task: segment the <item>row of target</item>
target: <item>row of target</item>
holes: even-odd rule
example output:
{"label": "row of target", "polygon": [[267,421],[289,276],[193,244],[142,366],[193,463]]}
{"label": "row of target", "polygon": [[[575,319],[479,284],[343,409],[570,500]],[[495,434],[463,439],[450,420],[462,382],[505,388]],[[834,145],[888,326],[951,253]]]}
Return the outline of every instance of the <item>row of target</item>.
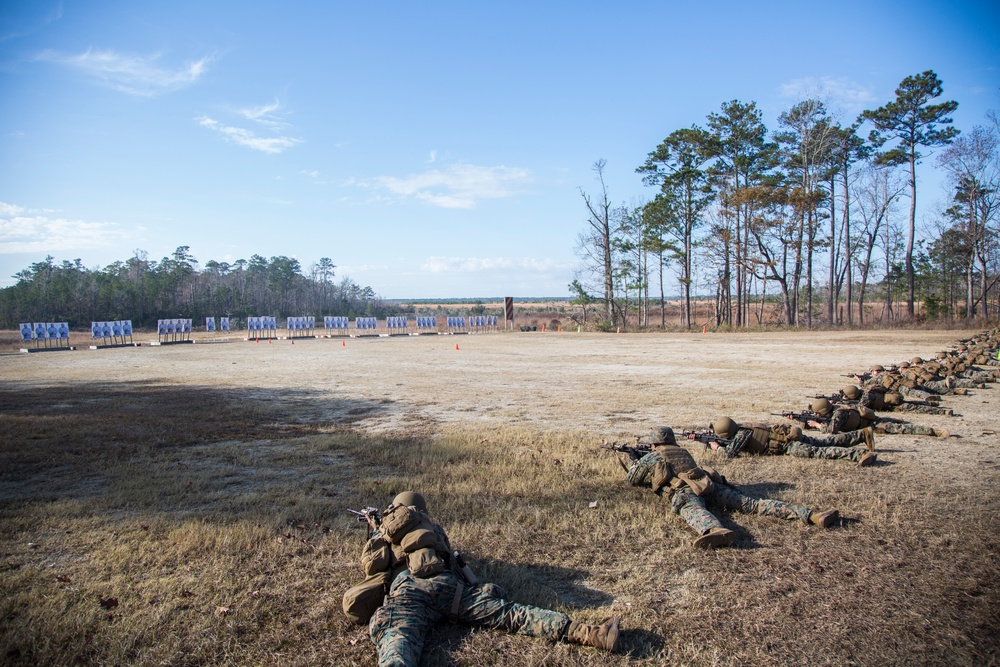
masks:
{"label": "row of target", "polygon": [[466,328],[466,326],[471,327],[497,327],[499,320],[498,316],[468,316],[468,326],[466,317],[447,317],[448,327]]}
{"label": "row of target", "polygon": [[286,327],[288,331],[310,331],[315,329],[315,317],[310,316],[304,317],[288,317],[286,321]]}
{"label": "row of target", "polygon": [[[157,321],[157,330],[158,336],[165,336],[188,335],[192,332],[192,319],[162,319]],[[131,325],[130,325],[128,335],[131,335]]]}
{"label": "row of target", "polygon": [[37,323],[24,323],[18,324],[22,342],[53,340],[68,340],[69,336],[69,331],[68,322],[50,322],[44,323],[41,322]]}

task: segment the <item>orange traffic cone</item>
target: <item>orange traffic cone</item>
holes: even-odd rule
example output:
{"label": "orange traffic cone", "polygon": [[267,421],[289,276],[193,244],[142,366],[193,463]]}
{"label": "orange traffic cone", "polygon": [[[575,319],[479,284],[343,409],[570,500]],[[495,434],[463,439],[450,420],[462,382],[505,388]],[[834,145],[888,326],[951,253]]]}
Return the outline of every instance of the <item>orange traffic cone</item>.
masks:
{"label": "orange traffic cone", "polygon": [[455,348],[455,350],[459,350],[459,344],[456,343]]}
{"label": "orange traffic cone", "polygon": [[702,333],[705,334],[707,333],[707,325],[703,325],[703,329]]}
{"label": "orange traffic cone", "polygon": [[342,341],[342,347],[346,347],[346,342],[344,341]]}

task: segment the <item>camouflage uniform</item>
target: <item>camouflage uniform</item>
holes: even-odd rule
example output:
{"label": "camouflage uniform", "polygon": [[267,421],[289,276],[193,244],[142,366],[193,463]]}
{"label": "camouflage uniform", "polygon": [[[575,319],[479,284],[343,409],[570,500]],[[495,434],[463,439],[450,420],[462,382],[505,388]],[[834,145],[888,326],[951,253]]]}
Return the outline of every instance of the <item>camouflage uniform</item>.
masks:
{"label": "camouflage uniform", "polygon": [[448,571],[426,578],[418,578],[405,571],[394,580],[385,604],[376,611],[369,624],[371,637],[377,648],[380,667],[418,666],[426,635],[429,629],[443,618],[466,624],[493,627],[516,633],[559,640],[566,634],[571,622],[570,617],[563,613],[515,603],[505,599],[505,593],[497,586],[490,583],[464,587],[461,593],[456,615],[451,613],[460,581],[460,577]]}
{"label": "camouflage uniform", "polygon": [[[866,445],[857,445],[848,447],[822,444],[812,444],[818,442],[822,443],[824,439],[802,435],[799,441],[788,443],[785,454],[804,458],[835,459],[845,459],[855,462],[860,462],[861,458],[870,451]],[[860,434],[859,430],[854,432],[842,433],[831,437],[835,438],[856,434]]]}
{"label": "camouflage uniform", "polygon": [[362,553],[362,566],[368,576],[378,573],[395,573],[383,604],[375,610],[369,621],[370,636],[377,649],[379,667],[401,667],[418,665],[428,629],[443,619],[471,625],[491,627],[525,635],[573,642],[613,650],[617,646],[618,621],[600,626],[577,623],[564,613],[511,602],[500,587],[489,583],[479,584],[469,570],[465,575],[443,528],[428,517],[422,496],[407,491],[396,498],[410,497],[419,502],[419,507],[395,501],[385,513],[380,524]]}
{"label": "camouflage uniform", "polygon": [[[953,409],[924,402],[903,401],[901,392],[890,392],[881,387],[875,386],[866,390],[859,401],[859,405],[869,408],[877,412],[910,412],[935,415],[954,416]],[[896,397],[894,402],[891,393]]]}
{"label": "camouflage uniform", "polygon": [[939,436],[941,432],[932,427],[914,423],[904,422],[888,419],[879,419],[879,421],[875,426],[875,432],[881,434],[896,434],[926,436],[934,437]]}
{"label": "camouflage uniform", "polygon": [[756,454],[787,455],[805,458],[817,458],[830,460],[845,459],[855,462],[860,462],[861,458],[871,450],[867,447],[864,431],[848,431],[825,436],[810,436],[803,433],[799,427],[790,423],[770,425],[739,426],[733,440],[741,438],[747,443],[741,448],[741,452]]}
{"label": "camouflage uniform", "polygon": [[[725,483],[714,482],[711,490],[699,497],[690,489],[684,486],[667,486],[662,490],[669,498],[672,511],[677,514],[701,536],[714,529],[723,529],[721,522],[706,508],[706,501],[712,505],[746,514],[756,514],[784,519],[798,519],[808,524],[812,510],[801,505],[770,499],[759,499],[747,496]],[[648,482],[657,464],[669,463],[676,473],[685,473],[698,467],[690,453],[676,445],[666,445],[658,448],[634,462],[627,473],[627,482],[634,486],[642,486]]]}
{"label": "camouflage uniform", "polygon": [[856,408],[841,407],[837,409],[829,419],[824,418],[826,422],[821,430],[826,433],[835,433],[863,428],[871,425],[876,433],[930,436],[939,435],[933,427],[905,422],[890,418],[862,416]]}

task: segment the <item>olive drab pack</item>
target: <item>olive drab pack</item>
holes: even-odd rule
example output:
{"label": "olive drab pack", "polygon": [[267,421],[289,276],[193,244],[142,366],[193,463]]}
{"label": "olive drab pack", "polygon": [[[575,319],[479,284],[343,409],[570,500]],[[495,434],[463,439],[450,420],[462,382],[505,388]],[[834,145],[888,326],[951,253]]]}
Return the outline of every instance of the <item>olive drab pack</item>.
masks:
{"label": "olive drab pack", "polygon": [[366,576],[371,576],[375,574],[389,569],[393,560],[391,546],[381,537],[375,537],[367,542],[362,550],[361,561],[362,567]]}
{"label": "olive drab pack", "polygon": [[420,578],[424,578],[432,576],[441,572],[445,569],[445,560],[432,548],[419,548],[407,554],[407,567],[413,575]]}
{"label": "olive drab pack", "polygon": [[756,423],[748,425],[751,431],[750,437],[744,447],[744,450],[754,455],[762,454],[768,451],[770,437],[771,435],[771,428],[765,424]]}
{"label": "olive drab pack", "polygon": [[433,548],[437,542],[437,536],[434,531],[424,528],[417,528],[405,534],[399,542],[400,546],[405,553],[410,553],[422,548]]}
{"label": "olive drab pack", "polygon": [[857,409],[849,409],[846,413],[846,419],[844,425],[844,431],[852,431],[856,430],[860,427],[861,419],[861,415]]}
{"label": "olive drab pack", "polygon": [[405,559],[407,567],[414,576],[422,578],[432,576],[441,572],[447,567],[450,560],[450,547],[444,534],[428,516],[413,506],[393,506],[384,513],[381,528],[382,534],[402,551],[401,560]]}
{"label": "olive drab pack", "polygon": [[420,522],[420,511],[413,507],[401,506],[390,507],[384,514],[381,525],[381,531],[392,542],[398,544],[400,538],[413,528]]}
{"label": "olive drab pack", "polygon": [[695,468],[686,472],[679,473],[678,478],[683,481],[690,490],[697,496],[703,496],[713,491],[714,485],[712,480],[708,473],[700,468]]}

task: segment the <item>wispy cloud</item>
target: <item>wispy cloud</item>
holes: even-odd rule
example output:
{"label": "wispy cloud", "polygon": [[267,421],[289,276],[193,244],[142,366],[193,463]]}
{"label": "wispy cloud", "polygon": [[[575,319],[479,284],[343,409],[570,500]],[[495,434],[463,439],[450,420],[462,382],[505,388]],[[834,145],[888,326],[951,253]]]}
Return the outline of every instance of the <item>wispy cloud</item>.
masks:
{"label": "wispy cloud", "polygon": [[173,67],[160,65],[161,54],[139,55],[124,54],[111,50],[89,50],[76,55],[65,54],[53,51],[46,51],[38,55],[38,59],[66,66],[81,72],[116,90],[133,95],[150,97],[174,91],[191,85],[204,75],[213,56],[208,56]]}
{"label": "wispy cloud", "polygon": [[435,256],[429,258],[420,267],[421,271],[427,273],[477,273],[501,270],[507,271],[512,270],[526,272],[544,273],[568,270],[574,266],[573,262],[544,258],[459,258]]}
{"label": "wispy cloud", "polygon": [[52,216],[50,211],[34,211],[0,201],[0,254],[27,253],[66,251],[108,246],[121,241],[130,234],[123,233],[117,224],[104,222],[91,222]]}
{"label": "wispy cloud", "polygon": [[196,119],[201,126],[214,131],[233,143],[266,153],[276,154],[284,151],[300,143],[301,140],[288,136],[266,137],[259,137],[251,129],[229,125],[225,125],[214,119],[202,115]]}
{"label": "wispy cloud", "polygon": [[869,106],[878,100],[872,89],[842,77],[807,77],[788,82],[780,86],[780,92],[783,97],[793,100],[816,99],[826,102],[836,103],[852,111],[858,111]]}
{"label": "wispy cloud", "polygon": [[443,208],[472,209],[482,200],[510,197],[520,191],[530,180],[530,172],[525,169],[500,166],[488,167],[465,164],[456,164],[443,169],[433,169],[417,174],[401,177],[382,176],[373,180],[374,185],[398,196],[412,197]]}
{"label": "wispy cloud", "polygon": [[289,112],[282,112],[280,101],[275,98],[274,102],[256,107],[251,107],[239,109],[238,113],[248,120],[256,122],[270,129],[275,130],[286,128],[290,125],[285,119]]}

